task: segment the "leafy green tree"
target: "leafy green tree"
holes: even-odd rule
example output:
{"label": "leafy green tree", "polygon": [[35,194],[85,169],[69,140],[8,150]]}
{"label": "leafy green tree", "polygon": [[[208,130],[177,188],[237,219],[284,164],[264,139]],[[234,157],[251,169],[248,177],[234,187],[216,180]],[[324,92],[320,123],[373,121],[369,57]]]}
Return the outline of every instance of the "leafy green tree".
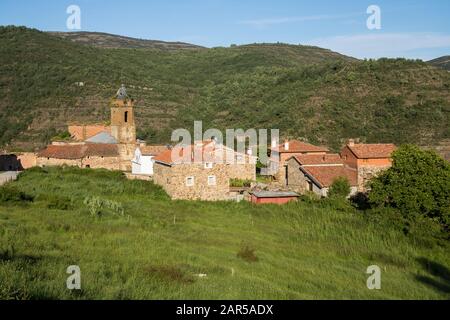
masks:
{"label": "leafy green tree", "polygon": [[328,194],[329,198],[345,198],[350,194],[351,188],[348,179],[344,177],[339,177],[335,179],[330,187]]}
{"label": "leafy green tree", "polygon": [[371,184],[371,190],[369,194],[369,200],[373,205],[391,207],[399,209],[405,217],[409,218],[415,215],[422,215],[433,218],[437,218],[444,226],[448,226],[450,213],[450,164],[432,151],[425,151],[413,145],[404,145],[394,152],[393,157],[393,164],[391,168],[372,180]]}

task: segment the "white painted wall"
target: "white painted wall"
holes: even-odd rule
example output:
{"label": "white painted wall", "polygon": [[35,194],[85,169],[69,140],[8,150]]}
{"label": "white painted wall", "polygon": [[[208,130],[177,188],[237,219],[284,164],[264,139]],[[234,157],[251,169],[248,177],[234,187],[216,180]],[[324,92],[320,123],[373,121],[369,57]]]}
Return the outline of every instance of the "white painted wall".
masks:
{"label": "white painted wall", "polygon": [[141,175],[153,175],[153,166],[154,162],[153,160],[154,156],[144,155],[143,156],[139,148],[135,149],[135,153],[134,157],[132,161],[132,174]]}

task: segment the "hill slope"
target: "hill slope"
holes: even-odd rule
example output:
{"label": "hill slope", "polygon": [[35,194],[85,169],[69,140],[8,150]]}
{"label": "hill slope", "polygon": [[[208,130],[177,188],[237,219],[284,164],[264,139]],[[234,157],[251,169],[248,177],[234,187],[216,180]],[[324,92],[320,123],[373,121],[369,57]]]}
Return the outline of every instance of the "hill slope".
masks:
{"label": "hill slope", "polygon": [[437,67],[450,71],[450,56],[444,56],[439,58],[438,58],[428,61],[428,63]]}
{"label": "hill slope", "polygon": [[[441,240],[438,244],[433,238],[430,226],[422,222],[408,227],[408,236],[383,214],[362,214],[350,206],[337,209],[323,201],[292,203],[281,207],[273,205],[258,207],[246,202],[236,203],[214,203],[182,201],[170,201],[161,189],[149,182],[125,179],[120,173],[70,168],[47,168],[26,171],[10,186],[36,198],[34,202],[27,204],[0,204],[0,299],[448,299],[448,268],[450,261],[447,241]],[[82,289],[75,293],[65,288],[67,266],[77,264],[82,272]],[[376,264],[382,271],[382,290],[368,290],[366,286],[368,266]],[[112,203],[124,209],[123,215],[104,206],[90,211],[89,200],[93,197],[105,203]]]}
{"label": "hill slope", "polygon": [[[279,128],[283,136],[299,137],[338,148],[345,138],[359,137],[366,141],[429,144],[449,138],[450,74],[420,62],[401,60],[360,61],[321,48],[278,44],[266,44],[196,50],[116,49],[107,49],[84,45],[34,30],[14,27],[0,27],[0,56],[2,60],[0,67],[0,145],[9,143],[8,148],[31,149],[40,147],[58,131],[64,130],[68,122],[90,122],[109,121],[108,101],[122,83],[126,84],[130,93],[137,101],[136,114],[139,137],[154,142],[168,142],[172,130],[179,127],[192,128],[194,119],[204,121],[204,127],[229,128]],[[76,86],[79,81],[85,83],[83,87]]]}
{"label": "hill slope", "polygon": [[94,32],[49,32],[50,35],[56,36],[76,42],[101,48],[110,48],[147,49],[174,50],[180,50],[187,49],[185,50],[202,49],[203,47],[191,44],[180,42],[168,42],[153,40],[137,39],[129,37],[114,35],[106,33]]}

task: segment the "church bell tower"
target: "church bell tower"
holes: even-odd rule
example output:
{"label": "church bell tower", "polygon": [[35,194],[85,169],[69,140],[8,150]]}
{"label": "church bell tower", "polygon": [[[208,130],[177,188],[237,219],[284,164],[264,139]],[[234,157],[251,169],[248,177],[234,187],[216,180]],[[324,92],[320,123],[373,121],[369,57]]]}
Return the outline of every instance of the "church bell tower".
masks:
{"label": "church bell tower", "polygon": [[124,85],[123,84],[119,90],[118,90],[115,98],[112,103],[111,110],[111,135],[116,139],[119,144],[136,144],[136,128],[134,118],[134,103],[133,99],[129,98]]}

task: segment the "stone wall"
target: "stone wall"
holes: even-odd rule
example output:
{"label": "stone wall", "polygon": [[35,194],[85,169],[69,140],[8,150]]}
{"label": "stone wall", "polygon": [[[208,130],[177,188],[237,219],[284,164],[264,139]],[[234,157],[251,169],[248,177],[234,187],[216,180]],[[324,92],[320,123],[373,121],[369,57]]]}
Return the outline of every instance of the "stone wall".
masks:
{"label": "stone wall", "polygon": [[309,186],[306,178],[302,171],[300,170],[300,166],[296,160],[295,159],[291,159],[287,161],[287,168],[289,176],[288,177],[288,185],[289,189],[298,193],[303,194],[308,191],[308,186]]}
{"label": "stone wall", "polygon": [[119,157],[108,157],[92,156],[88,156],[90,157],[83,158],[81,162],[82,167],[85,168],[99,169],[101,168],[111,170],[120,170],[121,160]]}
{"label": "stone wall", "polygon": [[30,168],[36,166],[36,155],[33,153],[18,153],[16,154],[10,154],[0,155],[0,171],[19,171]]}
{"label": "stone wall", "polygon": [[368,183],[370,180],[391,167],[391,165],[380,166],[376,165],[377,166],[365,165],[359,165],[358,168],[358,191],[360,192],[364,192],[368,191]]}
{"label": "stone wall", "polygon": [[37,157],[37,166],[62,166],[62,165],[82,167],[82,160],[80,159],[71,160],[69,159],[61,159],[51,158]]}
{"label": "stone wall", "polygon": [[[230,193],[230,179],[233,178],[256,180],[256,169],[254,164],[244,164],[240,165],[236,164],[231,165],[225,164],[214,164],[212,168],[206,169],[203,164],[179,164],[171,166],[163,165],[155,162],[153,179],[155,183],[161,185],[168,194],[174,199],[199,200],[215,201],[222,200],[230,200],[232,196]],[[216,185],[208,185],[208,176],[215,176],[216,180]],[[194,177],[194,186],[186,186],[187,177]]]}

